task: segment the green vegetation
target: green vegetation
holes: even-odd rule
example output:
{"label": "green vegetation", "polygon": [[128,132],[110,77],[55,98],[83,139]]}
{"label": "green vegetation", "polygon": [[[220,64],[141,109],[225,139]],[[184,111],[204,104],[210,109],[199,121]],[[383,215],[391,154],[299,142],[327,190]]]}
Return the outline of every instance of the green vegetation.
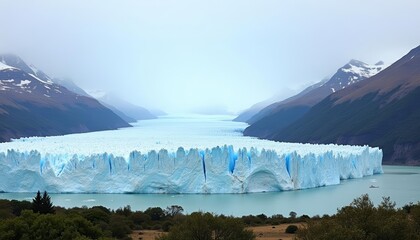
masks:
{"label": "green vegetation", "polygon": [[395,240],[416,239],[420,239],[420,203],[415,205],[411,204],[401,209],[395,209],[395,202],[391,202],[389,198],[383,198],[382,202],[379,206],[375,207],[367,195],[364,195],[356,199],[349,205],[340,209],[337,214],[331,217],[325,217],[319,220],[315,220],[308,221],[307,227],[298,231],[298,239],[306,240],[325,239],[340,239],[347,240],[357,239],[374,240],[391,239]]}
{"label": "green vegetation", "polygon": [[32,204],[32,209],[34,213],[46,214],[51,213],[55,213],[54,208],[50,198],[50,195],[49,197],[46,191],[45,191],[42,197],[40,191],[38,191],[36,197],[33,199]]}
{"label": "green vegetation", "polygon": [[132,211],[129,206],[115,210],[110,210],[104,207],[100,206],[65,209],[60,207],[54,207],[46,191],[42,196],[39,191],[32,201],[0,200],[0,240],[7,239],[29,239],[33,240],[40,239],[46,240],[53,239],[130,239],[129,234],[134,230],[142,230],[147,229],[168,232],[157,239],[160,240],[185,239],[209,240],[224,239],[246,240],[255,238],[254,234],[245,228],[252,226],[275,225],[286,223],[302,223],[289,225],[286,229],[286,233],[297,233],[296,238],[304,240],[327,239],[364,239],[368,240],[385,239],[420,239],[420,203],[407,205],[400,209],[395,208],[395,204],[388,198],[384,198],[381,204],[375,207],[367,194],[356,199],[349,205],[338,210],[337,214],[330,216],[326,215],[310,217],[306,215],[298,216],[296,212],[291,211],[288,218],[280,215],[267,216],[263,214],[254,216],[250,215],[237,218],[228,216],[197,212],[184,216],[182,207],[175,205],[164,209],[157,207],[149,208],[144,211]]}
{"label": "green vegetation", "polygon": [[176,223],[178,218],[182,217],[183,208],[179,206],[171,206],[164,210],[160,208],[150,208],[143,212],[139,211],[132,211],[129,206],[112,211],[104,207],[100,206],[65,209],[60,207],[54,207],[49,196],[45,191],[43,195],[39,191],[31,202],[26,201],[6,200],[0,200],[0,240],[7,239],[40,239],[44,240],[57,239],[130,239],[128,235],[134,230],[148,229],[163,230],[168,231],[172,225]]}
{"label": "green vegetation", "polygon": [[240,219],[231,217],[219,216],[215,216],[209,213],[197,212],[185,217],[183,221],[171,228],[168,234],[157,239],[160,240],[177,240],[181,239],[198,240],[213,240],[211,239],[224,240],[232,239],[239,240],[251,240],[256,238],[251,231],[245,229],[245,225]]}

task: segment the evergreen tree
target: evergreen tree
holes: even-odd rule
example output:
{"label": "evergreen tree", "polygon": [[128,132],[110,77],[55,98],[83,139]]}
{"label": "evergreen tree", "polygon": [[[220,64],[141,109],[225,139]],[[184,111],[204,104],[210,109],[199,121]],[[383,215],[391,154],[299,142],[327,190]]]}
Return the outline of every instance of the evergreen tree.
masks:
{"label": "evergreen tree", "polygon": [[39,213],[41,209],[42,203],[42,199],[40,191],[38,191],[35,197],[34,199],[33,197],[32,204],[32,209],[34,213]]}
{"label": "evergreen tree", "polygon": [[48,195],[46,191],[45,190],[42,198],[39,190],[36,195],[32,202],[32,209],[34,213],[46,214],[55,212],[53,204],[52,204],[50,196]]}
{"label": "evergreen tree", "polygon": [[51,214],[55,213],[54,207],[51,201],[51,199],[49,195],[48,195],[46,191],[45,190],[42,199],[41,211],[39,212],[42,214],[46,214],[51,213]]}

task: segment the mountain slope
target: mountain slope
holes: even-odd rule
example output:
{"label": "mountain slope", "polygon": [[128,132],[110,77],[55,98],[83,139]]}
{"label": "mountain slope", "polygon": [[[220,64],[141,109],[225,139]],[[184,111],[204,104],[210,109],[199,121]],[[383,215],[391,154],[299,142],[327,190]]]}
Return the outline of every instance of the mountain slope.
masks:
{"label": "mountain slope", "polygon": [[1,55],[0,56],[0,62],[1,62],[7,66],[22,70],[23,71],[28,74],[30,74],[44,81],[49,82],[51,81],[51,78],[46,74],[42,71],[36,68],[35,66],[26,64],[21,58],[15,55],[11,54],[3,54]]}
{"label": "mountain slope", "polygon": [[129,116],[128,116],[124,113],[115,107],[106,103],[100,101],[100,103],[111,110],[117,115],[125,121],[129,123],[133,123],[137,121],[137,120]]}
{"label": "mountain slope", "polygon": [[72,80],[68,79],[55,78],[51,80],[53,81],[53,82],[64,87],[73,92],[82,96],[91,97],[88,93],[74,83]]}
{"label": "mountain slope", "polygon": [[275,140],[284,141],[320,143],[357,144],[367,144],[384,148],[384,163],[401,164],[420,164],[420,110],[419,106],[420,100],[420,46],[411,51],[402,58],[380,73],[364,81],[332,94],[314,107],[300,119],[281,131],[273,131],[270,138]]}
{"label": "mountain slope", "polygon": [[[291,97],[284,99],[283,94],[274,96],[268,99],[261,102],[259,102],[253,105],[249,108],[240,113],[233,121],[241,122],[245,122],[251,124],[256,121],[254,121],[250,120],[262,110],[270,106],[276,105],[274,104],[277,103],[286,103],[291,101],[307,93],[315,88],[317,88],[321,86],[323,81],[327,81],[328,79],[322,81],[312,85],[308,87],[299,93]],[[321,85],[319,84],[322,83]]]}
{"label": "mountain slope", "polygon": [[156,119],[157,117],[144,108],[133,104],[126,101],[113,94],[101,92],[89,92],[89,93],[102,103],[108,106],[112,106],[113,108],[117,109],[127,116],[136,120]]}
{"label": "mountain slope", "polygon": [[[65,87],[69,90],[73,92],[82,96],[91,97],[88,93],[78,86],[72,81],[68,79],[63,79],[55,78],[51,81]],[[128,123],[132,123],[137,121],[135,119],[128,116],[116,108],[111,105],[107,104],[103,102],[100,102],[101,104],[111,110],[122,119]]]}
{"label": "mountain slope", "polygon": [[[48,76],[40,71],[35,71],[16,56],[9,55],[6,57],[0,56],[0,141],[7,141],[12,138],[16,138],[30,136],[43,136],[114,129],[122,127],[128,127],[130,125],[117,116],[110,110],[100,104],[97,100],[73,93],[63,86],[53,83]],[[29,72],[25,71],[17,67],[21,67]],[[41,80],[36,74],[42,77]]]}
{"label": "mountain slope", "polygon": [[244,131],[245,135],[265,138],[269,138],[271,133],[281,130],[300,118],[314,105],[319,102],[330,94],[343,89],[372,76],[383,70],[383,63],[381,62],[374,65],[369,65],[360,61],[352,60],[338,70],[328,81],[322,81],[319,83],[314,85],[297,95],[291,98],[281,102],[275,103],[265,108],[255,115],[248,121],[252,125]]}

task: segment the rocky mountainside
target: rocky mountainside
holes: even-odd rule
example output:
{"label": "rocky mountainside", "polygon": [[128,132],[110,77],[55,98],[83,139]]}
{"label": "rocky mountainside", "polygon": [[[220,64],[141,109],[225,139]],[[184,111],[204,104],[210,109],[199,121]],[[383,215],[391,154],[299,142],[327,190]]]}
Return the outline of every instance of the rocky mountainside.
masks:
{"label": "rocky mountainside", "polygon": [[2,55],[0,58],[0,141],[7,141],[13,138],[32,136],[40,136],[57,135],[92,131],[107,130],[130,126],[129,124],[116,115],[110,110],[102,105],[95,99],[77,94],[60,85],[53,82],[50,77],[33,66],[27,64],[17,56],[11,55]]}
{"label": "rocky mountainside", "polygon": [[233,121],[242,122],[246,122],[250,124],[251,124],[256,120],[251,120],[254,116],[258,114],[261,110],[266,109],[263,111],[268,111],[277,105],[273,103],[280,103],[284,104],[300,97],[313,90],[314,89],[319,87],[323,85],[328,79],[326,79],[322,81],[312,85],[308,87],[298,94],[293,96],[286,99],[282,98],[282,96],[274,96],[264,101],[255,104],[249,108],[239,114]]}
{"label": "rocky mountainside", "polygon": [[322,101],[314,106],[301,118],[280,131],[273,130],[267,138],[282,141],[321,143],[356,144],[367,144],[371,146],[378,146],[384,150],[384,163],[393,164],[420,164],[420,110],[419,106],[420,100],[420,45],[386,69],[374,76],[364,81],[355,84],[332,94]]}
{"label": "rocky mountainside", "polygon": [[337,71],[330,79],[322,81],[304,90],[304,91],[293,97],[277,103],[275,103],[265,108],[248,120],[251,126],[246,129],[244,133],[245,135],[265,138],[269,137],[272,132],[279,131],[300,118],[313,106],[329,95],[340,90],[347,88],[352,85],[373,76],[385,68],[382,61],[374,65],[370,65],[356,60],[352,60],[337,70]]}

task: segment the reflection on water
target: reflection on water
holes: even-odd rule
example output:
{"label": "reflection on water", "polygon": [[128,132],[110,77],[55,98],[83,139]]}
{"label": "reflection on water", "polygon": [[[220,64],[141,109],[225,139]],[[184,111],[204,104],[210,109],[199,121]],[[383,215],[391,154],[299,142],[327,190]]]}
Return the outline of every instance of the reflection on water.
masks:
{"label": "reflection on water", "polygon": [[[384,166],[385,174],[358,179],[342,181],[340,185],[303,190],[269,193],[237,194],[115,194],[51,194],[52,201],[56,205],[67,207],[74,207],[102,205],[108,208],[115,209],[129,205],[134,210],[142,210],[156,206],[164,208],[173,205],[180,205],[189,213],[196,211],[206,211],[221,214],[238,216],[263,213],[267,215],[280,214],[287,216],[291,210],[299,214],[316,215],[331,214],[336,212],[337,208],[347,205],[355,198],[365,193],[369,194],[374,203],[378,205],[384,196],[389,196],[400,207],[408,203],[420,201],[420,167]],[[0,193],[0,198],[9,199],[30,200],[34,197],[35,193]],[[371,188],[372,184],[376,188]]]}

